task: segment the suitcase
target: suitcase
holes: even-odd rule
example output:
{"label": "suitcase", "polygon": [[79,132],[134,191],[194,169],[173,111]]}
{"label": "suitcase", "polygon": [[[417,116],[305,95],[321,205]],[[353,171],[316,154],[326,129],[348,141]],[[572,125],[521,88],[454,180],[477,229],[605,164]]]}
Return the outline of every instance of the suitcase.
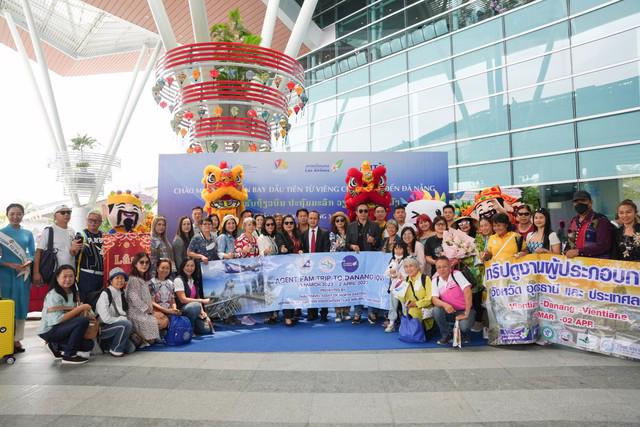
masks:
{"label": "suitcase", "polygon": [[15,362],[14,351],[14,338],[15,316],[15,304],[13,300],[4,299],[0,299],[0,355],[7,364],[12,364]]}

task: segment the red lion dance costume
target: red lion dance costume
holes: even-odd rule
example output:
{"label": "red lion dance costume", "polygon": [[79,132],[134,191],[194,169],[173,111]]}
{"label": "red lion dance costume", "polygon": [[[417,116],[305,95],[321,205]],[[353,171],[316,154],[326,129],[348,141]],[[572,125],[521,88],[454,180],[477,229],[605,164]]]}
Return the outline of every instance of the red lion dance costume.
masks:
{"label": "red lion dance costume", "polygon": [[374,221],[374,210],[376,206],[382,206],[389,214],[392,197],[387,190],[386,168],[381,164],[373,169],[368,161],[363,161],[359,170],[355,168],[350,168],[347,172],[346,178],[347,190],[345,197],[345,203],[349,217],[352,222],[356,217],[356,209],[359,204],[364,203],[368,205],[369,209],[369,218]]}

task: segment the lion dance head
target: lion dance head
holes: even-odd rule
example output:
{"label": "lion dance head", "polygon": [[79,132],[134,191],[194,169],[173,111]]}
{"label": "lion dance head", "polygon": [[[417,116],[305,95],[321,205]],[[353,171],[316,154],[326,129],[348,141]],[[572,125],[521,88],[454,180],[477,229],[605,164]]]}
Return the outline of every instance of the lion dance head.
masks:
{"label": "lion dance head", "polygon": [[111,232],[123,233],[134,232],[143,232],[142,225],[145,221],[145,214],[142,199],[128,190],[124,192],[120,191],[111,192],[103,206],[103,214],[108,220],[112,228]]}
{"label": "lion dance head", "polygon": [[220,220],[226,215],[230,214],[239,217],[240,212],[244,211],[244,203],[248,198],[248,194],[247,189],[243,187],[244,170],[241,165],[230,167],[226,161],[221,161],[219,166],[209,165],[204,169],[202,182],[204,186],[201,195],[202,199],[205,201],[204,210],[209,216],[213,215],[217,215]]}
{"label": "lion dance head", "polygon": [[392,197],[387,190],[387,184],[386,169],[382,164],[374,167],[367,161],[363,161],[359,170],[355,168],[350,168],[347,172],[346,178],[347,190],[345,197],[345,203],[350,220],[356,219],[356,209],[359,204],[366,203],[369,207],[369,218],[374,221],[374,211],[376,206],[382,206],[389,214]]}

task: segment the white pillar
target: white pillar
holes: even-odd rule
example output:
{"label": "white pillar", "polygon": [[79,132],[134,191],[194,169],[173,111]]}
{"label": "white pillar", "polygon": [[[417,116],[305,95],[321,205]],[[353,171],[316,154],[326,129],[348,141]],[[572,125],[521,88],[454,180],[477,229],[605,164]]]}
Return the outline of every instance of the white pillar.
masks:
{"label": "white pillar", "polygon": [[[49,74],[48,67],[44,56],[38,31],[35,24],[28,0],[22,0],[23,9],[29,30],[34,51],[38,65],[40,69],[51,116],[51,120],[60,150],[66,154],[67,150],[56,103]],[[69,193],[71,197],[72,201],[75,206],[80,206],[80,201],[77,192],[73,191],[69,188]],[[68,160],[65,160],[65,167],[69,166]]]}
{"label": "white pillar", "polygon": [[189,5],[191,17],[194,40],[197,43],[210,42],[209,30],[205,0],[189,0]]}
{"label": "white pillar", "polygon": [[18,52],[22,60],[23,65],[30,79],[32,87],[37,99],[37,104],[39,107],[44,120],[54,149],[54,153],[58,153],[60,149],[55,135],[37,82],[32,69],[30,65],[28,56],[18,30],[12,16],[8,10],[4,10],[4,16],[15,44]]}
{"label": "white pillar", "polygon": [[164,6],[163,0],[147,0],[150,9],[163,44],[166,51],[170,50],[178,46],[172,27]]}
{"label": "white pillar", "polygon": [[[125,121],[121,126],[116,136],[115,141],[110,151],[105,154],[109,155],[107,164],[111,164],[112,163],[118,150],[131,118],[150,75],[153,69],[159,53],[162,42],[158,41],[150,57],[143,78],[139,83],[135,95],[134,93],[132,104],[129,108],[125,117]],[[99,191],[103,187],[106,174],[101,174],[94,190],[88,203],[89,207],[95,204]]]}
{"label": "white pillar", "polygon": [[287,43],[284,53],[295,58],[299,52],[303,39],[308,27],[311,22],[313,13],[317,4],[317,0],[305,0],[302,6],[293,28],[291,35]]}
{"label": "white pillar", "polygon": [[260,46],[270,48],[272,43],[272,40],[276,24],[277,16],[280,0],[268,0],[262,29],[261,34],[261,41]]}

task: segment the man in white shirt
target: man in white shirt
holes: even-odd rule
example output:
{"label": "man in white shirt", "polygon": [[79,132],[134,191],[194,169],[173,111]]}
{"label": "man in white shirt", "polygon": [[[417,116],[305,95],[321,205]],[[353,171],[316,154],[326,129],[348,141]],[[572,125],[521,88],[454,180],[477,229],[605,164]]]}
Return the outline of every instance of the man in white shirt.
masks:
{"label": "man in white shirt", "polygon": [[[409,227],[416,231],[417,231],[415,224],[405,222],[406,220],[406,210],[405,205],[399,205],[394,207],[393,212],[393,218],[398,224],[398,235],[401,235],[402,231],[405,227]],[[388,232],[384,229],[383,238],[388,237]]]}
{"label": "man in white shirt", "polygon": [[[76,256],[82,248],[82,239],[75,239],[75,231],[68,226],[71,216],[71,208],[65,205],[60,205],[54,209],[54,223],[51,227],[53,230],[53,247],[56,252],[57,263],[58,267],[64,265],[70,265],[76,268],[75,261]],[[42,284],[42,278],[39,268],[40,258],[43,251],[47,248],[49,231],[48,233],[48,227],[44,229],[37,242],[37,247],[34,262],[34,268],[33,283],[37,285]]]}
{"label": "man in white shirt", "polygon": [[441,339],[436,342],[440,345],[446,345],[452,340],[453,323],[457,320],[459,324],[461,335],[466,335],[469,331],[475,319],[475,313],[472,307],[472,286],[460,271],[452,271],[449,259],[443,256],[436,259],[436,273],[432,279],[432,302],[435,307],[433,314],[441,334]]}

